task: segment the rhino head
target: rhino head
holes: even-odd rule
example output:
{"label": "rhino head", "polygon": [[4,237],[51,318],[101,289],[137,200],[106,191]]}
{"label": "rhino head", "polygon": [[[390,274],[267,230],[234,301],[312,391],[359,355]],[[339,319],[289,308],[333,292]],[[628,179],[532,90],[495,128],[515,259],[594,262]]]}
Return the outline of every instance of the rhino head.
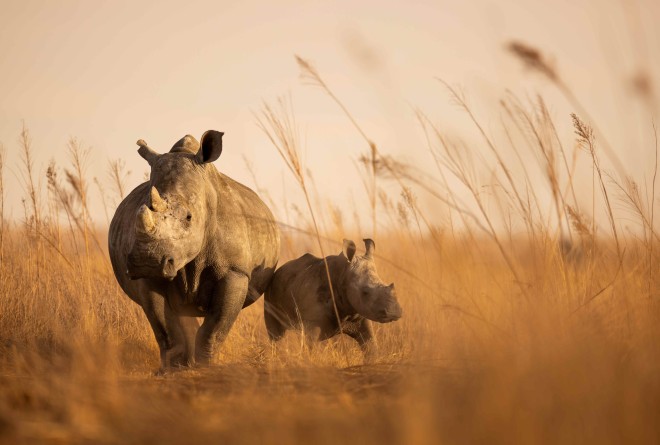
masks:
{"label": "rhino head", "polygon": [[387,286],[378,276],[374,259],[375,243],[370,239],[364,239],[366,250],[365,256],[357,256],[355,242],[348,240],[343,241],[343,254],[350,263],[345,275],[346,297],[357,313],[373,321],[384,323],[398,320],[402,315],[402,309],[398,302],[393,282]]}
{"label": "rhino head", "polygon": [[136,213],[133,230],[135,231],[134,243],[127,257],[127,273],[131,279],[146,278],[164,278],[172,280],[183,267],[197,257],[203,249],[208,230],[214,220],[217,201],[214,190],[208,183],[207,169],[212,168],[210,163],[218,159],[222,151],[222,132],[208,130],[202,137],[199,143],[189,134],[176,143],[169,153],[160,154],[148,147],[144,141],[138,141],[139,153],[151,166],[148,195]]}

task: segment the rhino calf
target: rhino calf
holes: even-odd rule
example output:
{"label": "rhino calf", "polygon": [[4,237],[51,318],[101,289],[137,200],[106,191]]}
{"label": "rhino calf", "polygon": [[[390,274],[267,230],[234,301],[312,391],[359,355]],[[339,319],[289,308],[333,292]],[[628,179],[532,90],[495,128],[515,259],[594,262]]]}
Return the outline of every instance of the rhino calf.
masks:
{"label": "rhino calf", "polygon": [[[325,340],[334,336],[341,332],[348,335],[357,341],[365,353],[369,352],[373,334],[370,320],[382,323],[398,320],[402,315],[402,310],[398,302],[393,284],[387,285],[379,278],[373,256],[376,244],[370,239],[364,239],[366,250],[365,256],[357,256],[355,242],[344,239],[342,253],[326,257],[339,318],[335,312],[323,259],[307,254],[286,263],[275,272],[270,286],[265,295],[264,315],[266,327],[271,340],[278,341],[288,329],[303,329],[309,340]],[[338,319],[341,320],[341,331]]]}

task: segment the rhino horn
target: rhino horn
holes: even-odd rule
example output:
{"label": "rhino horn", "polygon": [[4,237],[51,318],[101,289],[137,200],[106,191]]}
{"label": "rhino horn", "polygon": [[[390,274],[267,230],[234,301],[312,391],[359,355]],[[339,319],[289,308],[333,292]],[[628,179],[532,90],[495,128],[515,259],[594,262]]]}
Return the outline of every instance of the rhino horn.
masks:
{"label": "rhino horn", "polygon": [[155,228],[155,224],[151,210],[145,205],[142,205],[139,210],[137,216],[136,228],[138,232],[148,233],[152,232]]}
{"label": "rhino horn", "polygon": [[158,212],[162,212],[166,210],[167,206],[166,202],[162,199],[157,190],[153,185],[150,192],[151,202],[151,207],[154,211]]}
{"label": "rhino horn", "polygon": [[370,258],[373,254],[375,250],[375,242],[371,239],[367,239],[369,238],[363,240],[365,244],[366,254],[365,252],[365,257]]}
{"label": "rhino horn", "polygon": [[200,144],[193,136],[188,134],[181,139],[175,143],[170,152],[181,152],[186,153],[197,154],[200,148]]}

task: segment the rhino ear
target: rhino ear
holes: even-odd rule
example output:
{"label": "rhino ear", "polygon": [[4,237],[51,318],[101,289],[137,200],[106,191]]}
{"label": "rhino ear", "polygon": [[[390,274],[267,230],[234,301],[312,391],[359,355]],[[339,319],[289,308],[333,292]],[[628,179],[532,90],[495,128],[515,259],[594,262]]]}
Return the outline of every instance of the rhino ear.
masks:
{"label": "rhino ear", "polygon": [[196,155],[199,162],[202,163],[206,163],[213,162],[218,159],[222,151],[222,140],[223,132],[212,130],[208,130],[202,136],[200,144],[200,148]]}
{"label": "rhino ear", "polygon": [[148,146],[144,140],[140,139],[136,143],[139,147],[138,152],[151,166],[155,161],[155,160],[161,155]]}
{"label": "rhino ear", "polygon": [[343,241],[343,245],[342,252],[350,263],[353,259],[357,249],[356,250],[356,245],[353,241],[345,239]]}
{"label": "rhino ear", "polygon": [[365,245],[366,252],[364,257],[371,258],[373,254],[375,251],[375,242],[371,239],[363,239]]}

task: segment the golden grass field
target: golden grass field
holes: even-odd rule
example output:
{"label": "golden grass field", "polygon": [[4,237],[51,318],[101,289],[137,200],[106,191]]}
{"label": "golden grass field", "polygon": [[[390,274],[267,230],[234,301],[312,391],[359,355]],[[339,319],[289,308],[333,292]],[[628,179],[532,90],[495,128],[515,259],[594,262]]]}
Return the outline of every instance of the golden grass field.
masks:
{"label": "golden grass field", "polygon": [[[380,154],[375,144],[366,144],[363,181],[372,206],[362,225],[378,224],[376,240],[379,272],[385,282],[395,282],[404,314],[400,321],[375,327],[380,352],[367,364],[353,340],[334,339],[306,349],[302,336],[291,332],[275,347],[269,343],[263,323],[263,299],[242,312],[211,367],[154,375],[159,363],[156,341],[140,308],[121,293],[111,270],[106,247],[106,231],[91,224],[86,203],[95,190],[84,174],[85,151],[72,140],[68,178],[59,178],[49,169],[47,196],[39,197],[33,184],[47,173],[34,171],[27,129],[20,140],[25,182],[25,219],[19,222],[2,222],[0,246],[0,443],[37,443],[162,444],[179,443],[377,443],[381,444],[498,443],[656,443],[660,440],[660,286],[658,233],[654,229],[655,178],[608,177],[603,164],[607,150],[584,116],[574,118],[575,135],[558,135],[542,101],[530,109],[517,102],[508,102],[510,139],[493,140],[474,118],[476,137],[484,137],[478,148],[447,139],[420,112],[420,125],[428,132],[430,149],[438,163],[438,174],[431,179],[415,174],[415,168]],[[333,213],[330,204],[310,198],[309,209],[325,230],[304,219],[296,230],[283,225],[281,264],[306,252],[338,254],[353,208]],[[298,165],[293,125],[286,108],[267,107],[259,120],[302,188],[306,189],[304,166]],[[542,188],[551,191],[547,207],[539,197],[542,192],[512,154],[516,147],[536,153],[546,173]],[[593,187],[585,192],[593,206],[579,206],[572,183],[577,174],[571,166],[577,152],[591,163],[586,173]],[[561,81],[530,48],[518,47],[519,57],[554,82]],[[299,59],[304,74],[325,89],[319,73]],[[107,185],[121,197],[121,165],[114,164],[115,186]],[[493,161],[482,166],[467,154],[482,150]],[[436,212],[414,196],[429,193]],[[451,192],[449,176],[461,183],[462,194]],[[484,194],[483,186],[496,184],[501,193]],[[620,230],[622,220],[637,227],[633,232]],[[488,173],[486,184],[478,172],[484,167]]]}

